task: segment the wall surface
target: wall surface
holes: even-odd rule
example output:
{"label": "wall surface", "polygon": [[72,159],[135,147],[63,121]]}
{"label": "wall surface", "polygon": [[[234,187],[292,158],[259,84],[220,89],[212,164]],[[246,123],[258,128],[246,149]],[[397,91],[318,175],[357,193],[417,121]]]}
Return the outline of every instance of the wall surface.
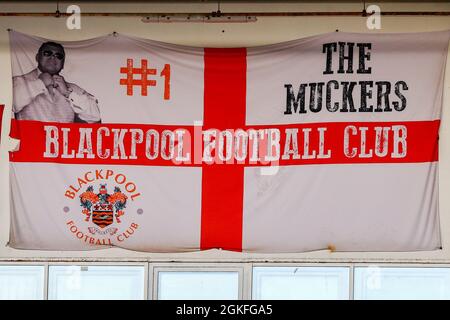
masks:
{"label": "wall surface", "polygon": [[[384,252],[350,253],[323,251],[295,254],[246,254],[213,250],[202,252],[175,254],[153,254],[128,251],[117,248],[84,252],[67,252],[15,250],[7,246],[9,231],[9,189],[8,150],[13,144],[7,138],[12,97],[10,59],[7,27],[22,32],[56,40],[75,40],[91,38],[116,31],[122,33],[171,43],[204,47],[248,47],[275,43],[333,31],[370,33],[415,32],[434,31],[450,29],[450,16],[383,16],[381,30],[369,30],[366,26],[366,18],[353,16],[299,17],[258,17],[258,22],[237,24],[173,23],[169,24],[159,23],[145,24],[141,22],[139,17],[82,17],[82,30],[67,30],[65,18],[45,17],[4,17],[0,18],[0,104],[6,105],[0,154],[0,261],[28,261],[32,260],[45,261],[101,261],[106,260],[147,261],[219,261],[260,262],[269,261],[292,262],[349,262],[450,263],[450,63],[447,63],[442,122],[440,134],[440,171],[439,175],[440,215],[443,249],[431,252],[389,253]],[[158,3],[146,4],[123,1],[127,3],[93,3],[79,2],[82,12],[208,12],[217,10],[217,5],[213,3]],[[236,12],[339,11],[361,11],[363,6],[359,2],[339,3],[286,3],[222,3],[220,8],[223,13]],[[436,3],[428,2],[395,3],[383,2],[379,6],[385,11],[450,11],[450,3],[440,2]],[[55,12],[55,4],[43,1],[19,2],[8,1],[0,3],[0,12]],[[77,3],[73,2],[60,2],[60,11],[64,12],[67,5]]]}

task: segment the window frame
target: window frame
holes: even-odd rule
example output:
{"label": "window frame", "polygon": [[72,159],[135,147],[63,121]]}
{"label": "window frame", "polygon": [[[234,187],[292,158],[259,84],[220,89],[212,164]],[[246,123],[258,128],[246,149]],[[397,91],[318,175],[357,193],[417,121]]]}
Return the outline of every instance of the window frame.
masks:
{"label": "window frame", "polygon": [[[434,269],[439,268],[445,268],[450,269],[450,264],[446,263],[432,263],[428,262],[424,263],[389,263],[385,262],[383,263],[356,263],[352,264],[352,291],[354,292],[355,268],[367,268],[371,267],[384,268],[397,268],[401,269],[402,268],[406,269],[411,268],[423,268],[421,269],[430,268]],[[353,293],[352,300],[364,301],[369,299],[355,299]]]}
{"label": "window frame", "polygon": [[37,299],[38,301],[47,300],[48,294],[48,264],[46,261],[45,263],[39,262],[30,262],[22,263],[7,261],[1,261],[0,259],[0,267],[5,266],[36,266],[43,267],[44,271],[43,278],[43,288],[41,288],[42,292],[42,299]]}
{"label": "window frame", "polygon": [[49,273],[50,271],[50,267],[57,266],[77,266],[81,267],[85,266],[89,267],[90,266],[109,266],[120,267],[135,266],[142,267],[144,272],[144,277],[143,282],[144,280],[143,290],[144,288],[143,296],[143,300],[148,300],[148,287],[146,284],[148,283],[147,278],[148,280],[148,272],[147,263],[141,262],[128,262],[130,261],[122,262],[81,262],[75,261],[71,262],[67,261],[60,262],[56,262],[48,263],[46,269],[47,277],[47,281],[46,285],[47,289],[47,293],[46,300],[49,300],[49,291],[50,277]]}
{"label": "window frame", "polygon": [[158,273],[162,271],[231,271],[238,272],[238,300],[252,300],[253,290],[253,267],[345,267],[349,268],[349,300],[354,300],[355,268],[359,267],[400,268],[450,268],[450,263],[438,262],[434,263],[429,261],[420,263],[375,261],[359,262],[323,262],[319,261],[311,262],[276,262],[272,261],[268,262],[249,262],[245,261],[241,262],[204,262],[200,261],[196,262],[175,262],[127,261],[118,260],[102,261],[78,261],[77,259],[53,261],[52,260],[32,261],[18,261],[8,260],[4,261],[0,259],[0,266],[40,266],[44,267],[43,300],[48,300],[49,294],[49,270],[51,266],[142,266],[144,269],[144,300],[157,300],[158,280]]}
{"label": "window frame", "polygon": [[258,267],[296,267],[300,268],[305,267],[343,267],[348,268],[349,278],[349,287],[348,300],[353,300],[354,292],[353,287],[354,275],[352,265],[348,263],[278,263],[273,262],[269,263],[252,263],[252,274],[251,295],[251,299],[253,299],[253,268]]}
{"label": "window frame", "polygon": [[148,300],[158,300],[159,278],[159,272],[238,272],[238,300],[242,300],[247,298],[248,294],[246,291],[244,294],[244,282],[246,277],[245,274],[248,274],[248,270],[245,270],[246,266],[241,263],[219,263],[221,264],[213,263],[149,263],[149,274],[151,274],[151,284],[149,281],[149,288],[152,293]]}

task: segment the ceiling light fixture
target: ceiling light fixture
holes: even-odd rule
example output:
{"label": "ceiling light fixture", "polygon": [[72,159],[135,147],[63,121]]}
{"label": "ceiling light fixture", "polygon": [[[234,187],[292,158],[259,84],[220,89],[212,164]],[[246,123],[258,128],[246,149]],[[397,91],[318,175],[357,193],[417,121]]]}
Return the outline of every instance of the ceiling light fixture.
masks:
{"label": "ceiling light fixture", "polygon": [[142,18],[141,22],[148,23],[210,23],[241,23],[256,22],[257,20],[256,16],[238,16],[224,15],[222,14],[216,15],[214,13],[206,15],[178,14],[152,15],[150,15]]}

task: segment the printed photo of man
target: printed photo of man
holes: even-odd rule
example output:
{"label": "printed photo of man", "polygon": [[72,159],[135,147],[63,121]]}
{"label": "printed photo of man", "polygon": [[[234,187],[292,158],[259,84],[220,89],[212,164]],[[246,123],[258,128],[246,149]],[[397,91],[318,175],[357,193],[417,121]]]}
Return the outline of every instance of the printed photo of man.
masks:
{"label": "printed photo of man", "polygon": [[17,120],[33,120],[51,122],[60,122],[67,123],[71,122],[88,123],[94,123],[101,122],[100,113],[97,99],[92,95],[75,84],[67,82],[64,77],[59,74],[64,67],[65,57],[64,47],[61,44],[53,42],[45,42],[40,47],[36,56],[36,60],[38,64],[37,68],[28,73],[19,76],[13,77],[13,111]]}

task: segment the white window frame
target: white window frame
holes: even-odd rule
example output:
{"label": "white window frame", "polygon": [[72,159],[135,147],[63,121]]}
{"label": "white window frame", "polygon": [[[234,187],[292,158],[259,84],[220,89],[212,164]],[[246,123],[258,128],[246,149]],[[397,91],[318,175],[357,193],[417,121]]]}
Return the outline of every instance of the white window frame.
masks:
{"label": "white window frame", "polygon": [[144,271],[144,291],[143,300],[148,300],[148,286],[146,285],[148,282],[148,269],[147,267],[148,263],[142,262],[97,262],[82,262],[75,261],[71,262],[59,262],[51,263],[47,264],[46,272],[47,274],[46,292],[47,290],[46,300],[48,300],[48,291],[49,281],[48,274],[50,266],[81,266],[79,267],[88,266],[86,267],[93,266],[112,266],[119,267],[136,266],[143,267]]}
{"label": "white window frame", "polygon": [[226,271],[238,272],[239,282],[238,300],[252,300],[253,267],[345,267],[349,268],[349,299],[354,301],[354,269],[357,267],[420,268],[450,268],[450,263],[442,263],[426,262],[420,263],[375,261],[359,262],[271,262],[250,262],[246,261],[240,262],[204,262],[200,261],[196,262],[161,262],[139,261],[136,262],[120,260],[116,261],[79,261],[75,259],[63,261],[53,261],[49,260],[35,261],[14,261],[10,260],[4,261],[0,260],[0,266],[9,266],[13,265],[22,266],[44,266],[44,278],[43,299],[48,301],[49,271],[49,266],[140,266],[144,268],[144,300],[156,300],[158,287],[158,273],[162,271],[207,271],[228,272]]}
{"label": "white window frame", "polygon": [[387,262],[380,263],[372,262],[370,263],[353,263],[351,269],[352,267],[352,277],[351,281],[352,287],[352,300],[355,300],[353,295],[354,287],[354,269],[357,267],[362,267],[369,268],[367,267],[390,268],[450,268],[450,264],[446,263],[434,263],[430,262],[422,263],[385,263]]}
{"label": "white window frame", "polygon": [[[353,292],[354,270],[352,264],[346,263],[278,263],[273,262],[269,263],[252,263],[252,271],[254,267],[296,267],[300,268],[305,267],[344,267],[349,269],[349,300],[353,300],[354,295]],[[251,299],[253,299],[253,274],[252,272],[251,294]]]}
{"label": "white window frame", "polygon": [[21,262],[1,261],[0,259],[0,266],[39,266],[44,267],[44,275],[43,280],[44,284],[42,289],[43,291],[43,299],[41,300],[47,300],[48,294],[48,263],[46,262]]}
{"label": "white window frame", "polygon": [[151,281],[147,287],[152,288],[152,293],[149,299],[152,300],[157,300],[158,296],[159,281],[159,272],[238,272],[238,300],[249,299],[248,284],[248,279],[252,277],[249,274],[249,268],[251,273],[251,268],[250,264],[238,263],[169,263],[149,263],[149,273]]}

